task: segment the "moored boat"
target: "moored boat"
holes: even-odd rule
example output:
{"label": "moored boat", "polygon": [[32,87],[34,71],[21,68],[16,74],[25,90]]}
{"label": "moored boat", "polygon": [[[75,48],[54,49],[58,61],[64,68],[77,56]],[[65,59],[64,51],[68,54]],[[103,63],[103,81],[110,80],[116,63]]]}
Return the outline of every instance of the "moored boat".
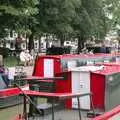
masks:
{"label": "moored boat", "polygon": [[[23,100],[22,96],[19,96],[20,92],[20,90],[16,87],[12,88],[9,88],[1,90],[0,91],[0,109],[3,108],[9,107],[15,105],[19,104],[23,102]],[[21,89],[29,89],[29,87],[27,84],[26,86],[22,86]]]}

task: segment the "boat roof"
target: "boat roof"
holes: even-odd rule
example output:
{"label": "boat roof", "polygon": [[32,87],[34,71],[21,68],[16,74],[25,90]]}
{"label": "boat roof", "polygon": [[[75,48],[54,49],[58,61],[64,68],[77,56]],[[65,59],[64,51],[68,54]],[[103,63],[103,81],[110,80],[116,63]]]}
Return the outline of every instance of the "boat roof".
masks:
{"label": "boat roof", "polygon": [[101,70],[93,71],[92,73],[103,75],[108,75],[116,73],[120,73],[120,66],[103,66],[103,69]]}
{"label": "boat roof", "polygon": [[100,70],[102,69],[102,64],[101,66],[91,65],[86,65],[88,66],[83,66],[70,68],[70,71],[77,71],[80,72],[78,71],[83,72],[88,72]]}
{"label": "boat roof", "polygon": [[98,53],[94,54],[70,54],[56,55],[42,55],[38,57],[41,58],[49,58],[54,59],[52,58],[57,59],[72,58],[70,57],[75,58],[89,58],[102,57],[109,57],[116,56],[120,56],[120,54],[107,54],[101,53]]}
{"label": "boat roof", "polygon": [[100,63],[96,63],[96,65],[100,65],[109,66],[120,66],[120,62],[107,62],[109,63],[105,62],[106,63],[98,62]]}

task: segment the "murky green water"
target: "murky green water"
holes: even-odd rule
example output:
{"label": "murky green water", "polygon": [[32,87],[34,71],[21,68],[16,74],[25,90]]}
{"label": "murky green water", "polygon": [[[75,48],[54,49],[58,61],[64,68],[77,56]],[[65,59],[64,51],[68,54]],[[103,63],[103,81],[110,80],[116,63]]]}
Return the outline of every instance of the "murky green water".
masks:
{"label": "murky green water", "polygon": [[22,113],[23,107],[22,105],[18,105],[16,106],[3,109],[0,110],[0,120],[13,120],[16,115],[20,113]]}
{"label": "murky green water", "polygon": [[[2,109],[0,109],[0,120],[14,120],[15,116],[21,113],[22,115],[23,111],[23,105],[21,104],[19,105],[17,105],[15,106]],[[41,99],[43,98],[39,99],[38,100],[38,104],[46,102],[46,99]],[[29,109],[29,106],[27,106],[27,109]]]}

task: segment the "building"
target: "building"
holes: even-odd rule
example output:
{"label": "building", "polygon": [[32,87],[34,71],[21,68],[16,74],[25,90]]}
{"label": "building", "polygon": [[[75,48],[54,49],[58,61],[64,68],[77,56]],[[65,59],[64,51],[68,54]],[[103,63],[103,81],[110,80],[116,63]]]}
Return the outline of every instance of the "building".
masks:
{"label": "building", "polygon": [[[6,38],[1,39],[0,46],[1,47],[9,48],[9,49],[13,51],[17,48],[20,48],[22,50],[27,49],[28,43],[28,41],[30,40],[26,39],[26,35],[24,34],[21,35],[17,33],[14,31],[8,31],[8,36],[4,37]],[[40,48],[40,43],[38,39],[35,39],[34,42],[34,49],[35,51],[39,51],[39,48],[43,49],[41,50],[46,50],[46,36],[42,36],[44,37],[41,37],[41,46]],[[52,43],[53,42],[50,42],[50,47]]]}

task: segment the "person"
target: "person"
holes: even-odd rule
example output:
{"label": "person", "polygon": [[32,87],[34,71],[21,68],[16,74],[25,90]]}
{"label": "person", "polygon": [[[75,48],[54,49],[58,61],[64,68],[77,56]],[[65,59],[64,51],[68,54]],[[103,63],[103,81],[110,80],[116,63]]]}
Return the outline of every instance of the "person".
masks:
{"label": "person", "polygon": [[28,66],[29,65],[33,64],[33,60],[34,58],[29,52],[29,50],[26,50],[26,58],[28,62]]}
{"label": "person", "polygon": [[[10,79],[8,78],[8,69],[6,69],[4,68],[4,65],[0,65],[0,80],[3,79],[4,83],[2,84],[5,87],[5,86],[8,87],[9,84],[10,82]],[[1,77],[2,77],[2,78]],[[1,82],[2,83],[2,82]],[[5,84],[4,84],[5,83]]]}
{"label": "person", "polygon": [[88,48],[87,50],[86,46],[82,49],[82,53],[87,54],[88,52]]}
{"label": "person", "polygon": [[20,52],[20,61],[24,63],[24,66],[27,66],[29,62],[29,58],[30,59],[27,52],[29,51],[26,50],[24,50]]}
{"label": "person", "polygon": [[34,49],[33,48],[30,52],[30,54],[34,60],[36,57],[36,53]]}
{"label": "person", "polygon": [[104,44],[103,44],[101,48],[100,49],[100,53],[106,53],[106,48]]}

